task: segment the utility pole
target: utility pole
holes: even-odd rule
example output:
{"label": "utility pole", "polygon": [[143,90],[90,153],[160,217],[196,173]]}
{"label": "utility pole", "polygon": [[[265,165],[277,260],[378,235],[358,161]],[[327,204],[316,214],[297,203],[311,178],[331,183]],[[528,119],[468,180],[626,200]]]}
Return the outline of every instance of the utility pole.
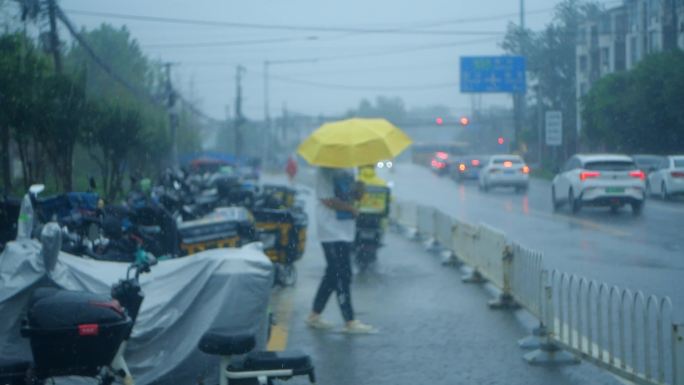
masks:
{"label": "utility pole", "polygon": [[60,45],[57,27],[56,19],[56,15],[57,9],[56,0],[48,0],[48,11],[50,31],[49,35],[50,49],[52,53],[56,73],[61,74],[63,71],[62,63],[60,55]]}
{"label": "utility pole", "polygon": [[238,65],[236,69],[236,92],[234,121],[235,139],[235,154],[239,159],[242,155],[243,143],[242,126],[245,120],[242,111],[242,76],[246,70],[244,66]]}
{"label": "utility pole", "polygon": [[178,164],[178,157],[177,134],[179,119],[178,113],[176,107],[177,99],[177,95],[172,85],[171,78],[171,67],[173,63],[167,62],[163,64],[165,69],[166,81],[167,111],[168,109],[170,128],[170,133],[172,146],[171,147],[171,160],[170,164],[175,168]]}
{"label": "utility pole", "polygon": [[[513,151],[516,151],[520,149],[520,140],[525,118],[526,100],[525,92],[520,92],[513,95],[514,113],[514,136],[512,146]],[[520,0],[520,27],[519,25],[520,32],[519,36],[520,53],[524,58],[526,55],[524,46],[525,30],[525,7],[524,0]]]}
{"label": "utility pole", "polygon": [[283,103],[282,110],[282,136],[283,142],[287,147],[288,143],[288,139],[289,117],[289,112],[286,103]]}

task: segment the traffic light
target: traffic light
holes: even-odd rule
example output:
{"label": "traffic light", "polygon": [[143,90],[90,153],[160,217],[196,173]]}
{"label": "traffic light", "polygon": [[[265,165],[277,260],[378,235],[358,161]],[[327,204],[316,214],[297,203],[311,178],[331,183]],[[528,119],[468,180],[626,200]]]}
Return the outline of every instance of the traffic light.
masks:
{"label": "traffic light", "polygon": [[439,125],[443,125],[444,121],[442,117],[437,117],[435,120],[436,124]]}
{"label": "traffic light", "polygon": [[499,145],[503,145],[505,141],[504,138],[505,137],[498,137],[497,141]]}
{"label": "traffic light", "polygon": [[469,124],[469,119],[466,117],[464,116],[460,118],[459,121],[460,124],[465,127],[466,126]]}

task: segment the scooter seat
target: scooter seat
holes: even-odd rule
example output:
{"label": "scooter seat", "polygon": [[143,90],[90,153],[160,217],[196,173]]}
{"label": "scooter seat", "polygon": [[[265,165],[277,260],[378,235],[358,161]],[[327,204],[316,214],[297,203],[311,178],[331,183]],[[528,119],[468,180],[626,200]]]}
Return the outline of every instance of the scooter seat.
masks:
{"label": "scooter seat", "polygon": [[297,351],[270,352],[264,351],[250,353],[246,356],[241,369],[247,371],[289,370],[292,370],[294,375],[301,374],[307,374],[311,371],[313,367],[309,356]]}
{"label": "scooter seat", "polygon": [[252,350],[256,345],[256,341],[254,336],[250,334],[229,334],[216,331],[209,331],[203,335],[199,342],[198,347],[202,352],[213,355],[220,355],[224,356],[245,354]]}

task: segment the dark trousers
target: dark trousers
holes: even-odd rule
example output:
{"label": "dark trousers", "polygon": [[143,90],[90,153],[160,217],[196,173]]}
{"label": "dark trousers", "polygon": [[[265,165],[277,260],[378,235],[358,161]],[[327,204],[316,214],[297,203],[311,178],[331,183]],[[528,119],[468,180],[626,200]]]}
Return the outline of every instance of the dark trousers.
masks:
{"label": "dark trousers", "polygon": [[332,293],[335,291],[342,315],[345,321],[350,321],[355,319],[351,299],[351,292],[350,287],[352,274],[351,259],[351,251],[352,243],[348,242],[323,242],[322,244],[327,264],[324,277],[321,282],[314,300],[313,311],[319,314],[323,311]]}

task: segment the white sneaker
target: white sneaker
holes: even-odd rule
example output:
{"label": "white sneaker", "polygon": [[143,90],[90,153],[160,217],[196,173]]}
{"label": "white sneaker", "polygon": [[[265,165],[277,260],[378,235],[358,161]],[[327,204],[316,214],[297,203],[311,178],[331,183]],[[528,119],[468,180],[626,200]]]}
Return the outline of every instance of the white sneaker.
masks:
{"label": "white sneaker", "polygon": [[343,330],[345,333],[354,334],[372,334],[378,331],[370,325],[365,324],[357,320],[354,320],[345,325]]}
{"label": "white sneaker", "polygon": [[320,316],[318,317],[311,317],[311,316],[306,319],[306,324],[310,327],[314,329],[328,330],[333,328],[333,325],[323,320]]}

